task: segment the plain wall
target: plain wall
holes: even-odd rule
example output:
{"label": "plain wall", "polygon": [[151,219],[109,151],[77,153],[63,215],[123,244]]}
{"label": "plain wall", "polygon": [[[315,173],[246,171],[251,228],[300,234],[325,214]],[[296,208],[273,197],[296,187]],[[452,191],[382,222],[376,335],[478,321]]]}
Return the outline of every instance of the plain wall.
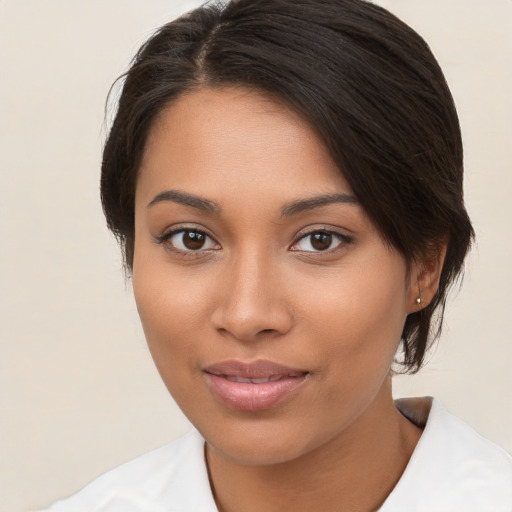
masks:
{"label": "plain wall", "polygon": [[[150,358],[136,312],[129,284],[124,282],[119,251],[105,227],[98,195],[99,164],[104,135],[104,102],[111,83],[124,70],[136,49],[156,27],[200,3],[196,1],[89,0],[83,2],[64,0],[0,0],[0,346],[0,512],[21,512],[40,507],[73,492],[104,471],[176,437],[189,427],[163,386]],[[381,4],[412,25],[430,44],[444,70],[459,109],[466,151],[466,198],[479,241],[471,256],[463,289],[448,308],[444,335],[428,366],[417,376],[396,378],[395,395],[436,395],[449,409],[475,427],[480,432],[512,452],[512,388],[510,318],[512,279],[512,178],[510,152],[512,140],[512,1],[504,0],[380,0]]]}

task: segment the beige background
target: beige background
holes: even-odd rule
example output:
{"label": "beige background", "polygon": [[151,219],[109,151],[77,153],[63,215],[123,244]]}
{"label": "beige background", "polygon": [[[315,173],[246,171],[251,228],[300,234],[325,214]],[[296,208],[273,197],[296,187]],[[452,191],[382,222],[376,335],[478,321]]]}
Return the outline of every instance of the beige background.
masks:
{"label": "beige background", "polygon": [[[194,0],[87,0],[0,0],[0,287],[1,370],[0,393],[0,511],[20,512],[47,505],[50,501],[73,492],[105,470],[176,437],[189,427],[162,385],[150,359],[137,318],[129,283],[124,284],[117,247],[105,228],[98,197],[99,160],[104,133],[103,110],[105,97],[112,80],[124,70],[131,56],[153,28],[200,3]],[[382,0],[378,2],[402,17],[427,39],[444,68],[460,112],[466,148],[466,197],[480,242],[473,252],[463,290],[449,308],[444,336],[428,367],[419,376],[396,379],[396,395],[436,395],[452,410],[485,435],[512,452],[512,370],[512,344],[510,322],[512,302],[512,179],[510,150],[512,143],[511,103],[512,79],[512,1],[506,0]]]}

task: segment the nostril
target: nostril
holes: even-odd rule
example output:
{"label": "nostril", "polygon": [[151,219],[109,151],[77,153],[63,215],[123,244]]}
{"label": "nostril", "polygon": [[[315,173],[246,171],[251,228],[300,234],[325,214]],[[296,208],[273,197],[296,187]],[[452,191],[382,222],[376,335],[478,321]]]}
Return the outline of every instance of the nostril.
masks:
{"label": "nostril", "polygon": [[216,307],[211,314],[211,324],[215,331],[221,335],[228,334],[239,340],[244,341],[269,339],[288,332],[292,326],[293,322],[291,315],[287,308],[283,306],[266,303],[244,305],[238,301],[229,302],[229,298],[227,303],[223,303]]}

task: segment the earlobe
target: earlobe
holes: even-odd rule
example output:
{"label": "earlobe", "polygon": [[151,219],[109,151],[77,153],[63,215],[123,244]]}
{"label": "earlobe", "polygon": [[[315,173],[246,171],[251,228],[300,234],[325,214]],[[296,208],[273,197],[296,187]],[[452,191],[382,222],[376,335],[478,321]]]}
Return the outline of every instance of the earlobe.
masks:
{"label": "earlobe", "polygon": [[421,296],[421,289],[419,283],[418,284],[418,295],[416,299],[416,303],[418,307],[422,307],[422,304],[423,300]]}
{"label": "earlobe", "polygon": [[447,242],[443,241],[435,246],[424,258],[416,263],[411,274],[409,309],[408,313],[416,312],[426,307],[430,304],[438,289],[446,253],[447,247]]}

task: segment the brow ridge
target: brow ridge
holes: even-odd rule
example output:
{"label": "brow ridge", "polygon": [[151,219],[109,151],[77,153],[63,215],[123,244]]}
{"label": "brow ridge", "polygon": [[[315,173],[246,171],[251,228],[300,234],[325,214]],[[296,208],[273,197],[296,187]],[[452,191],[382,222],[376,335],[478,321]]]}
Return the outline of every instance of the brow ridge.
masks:
{"label": "brow ridge", "polygon": [[281,212],[281,216],[286,217],[324,206],[336,203],[349,204],[357,205],[359,203],[356,197],[350,194],[332,193],[311,197],[312,198],[298,199],[283,207]]}
{"label": "brow ridge", "polygon": [[[354,195],[339,193],[331,193],[312,197],[296,200],[284,206],[281,211],[281,217],[287,217],[321,207],[336,203],[347,204],[359,204],[357,199]],[[200,196],[173,189],[166,190],[157,194],[147,206],[151,207],[162,202],[169,201],[190,206],[199,210],[219,215],[222,209],[220,205],[214,201],[204,198]]]}
{"label": "brow ridge", "polygon": [[166,190],[156,195],[146,207],[151,207],[161,202],[170,201],[189,206],[204,211],[217,214],[220,214],[221,208],[219,204],[215,202],[196,195],[177,190]]}

